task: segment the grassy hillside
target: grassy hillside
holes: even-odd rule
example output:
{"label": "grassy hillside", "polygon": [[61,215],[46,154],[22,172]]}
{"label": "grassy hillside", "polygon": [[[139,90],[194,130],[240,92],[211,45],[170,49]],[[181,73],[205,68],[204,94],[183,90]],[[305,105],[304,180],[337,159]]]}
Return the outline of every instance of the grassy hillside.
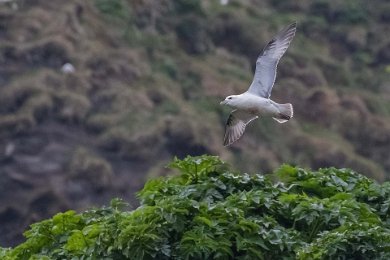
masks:
{"label": "grassy hillside", "polygon": [[[88,206],[106,203],[113,197],[133,198],[133,192],[139,189],[148,177],[167,174],[162,166],[174,156],[217,154],[241,171],[270,172],[283,162],[316,168],[329,166],[348,167],[381,181],[389,178],[390,164],[388,153],[390,146],[390,41],[389,37],[390,5],[385,1],[300,1],[296,3],[274,0],[229,1],[229,5],[221,5],[219,1],[179,0],[175,1],[77,0],[27,1],[17,0],[12,3],[0,5],[0,120],[2,177],[0,217],[3,221],[0,242],[6,245],[22,237],[17,236],[27,224],[68,208],[80,210]],[[230,111],[218,104],[225,96],[245,91],[252,79],[254,61],[264,45],[279,29],[293,21],[298,21],[298,33],[279,65],[278,76],[272,97],[276,102],[290,102],[294,104],[295,118],[282,126],[271,119],[261,119],[250,126],[242,139],[230,148],[223,148],[222,141],[225,121]],[[70,62],[75,68],[74,73],[64,73],[60,68]]]}

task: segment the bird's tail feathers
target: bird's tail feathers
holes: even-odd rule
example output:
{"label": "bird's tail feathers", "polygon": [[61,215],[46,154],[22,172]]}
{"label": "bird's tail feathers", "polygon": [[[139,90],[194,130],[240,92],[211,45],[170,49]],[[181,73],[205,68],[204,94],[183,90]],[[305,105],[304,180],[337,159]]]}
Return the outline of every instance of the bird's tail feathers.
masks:
{"label": "bird's tail feathers", "polygon": [[288,103],[284,104],[278,104],[279,114],[277,117],[273,117],[273,119],[280,123],[284,123],[291,119],[293,116],[293,108],[292,104]]}

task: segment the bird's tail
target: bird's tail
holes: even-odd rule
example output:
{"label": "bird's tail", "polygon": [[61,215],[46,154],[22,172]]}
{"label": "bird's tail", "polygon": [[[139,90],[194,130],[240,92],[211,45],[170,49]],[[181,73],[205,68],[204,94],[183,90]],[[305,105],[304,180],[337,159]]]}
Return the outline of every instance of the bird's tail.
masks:
{"label": "bird's tail", "polygon": [[291,119],[293,116],[293,108],[292,104],[288,103],[286,104],[277,104],[279,111],[279,112],[278,116],[272,118],[275,120],[280,123],[284,123]]}

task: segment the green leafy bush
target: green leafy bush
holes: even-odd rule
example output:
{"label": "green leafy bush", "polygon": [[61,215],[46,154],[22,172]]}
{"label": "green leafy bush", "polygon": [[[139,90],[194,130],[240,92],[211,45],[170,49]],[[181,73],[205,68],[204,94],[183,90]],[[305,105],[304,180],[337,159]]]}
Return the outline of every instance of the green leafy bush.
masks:
{"label": "green leafy bush", "polygon": [[169,166],[179,170],[180,175],[149,180],[138,194],[141,206],[132,211],[125,210],[127,206],[119,200],[113,200],[110,207],[90,210],[80,214],[70,211],[58,214],[51,219],[34,224],[25,234],[27,241],[12,249],[1,249],[0,256],[4,259],[268,259],[390,259],[390,183],[380,185],[369,179],[350,170],[330,168],[314,172],[295,167],[284,165],[273,174],[268,176],[236,173],[217,157],[209,156],[189,157],[182,160],[175,159]]}

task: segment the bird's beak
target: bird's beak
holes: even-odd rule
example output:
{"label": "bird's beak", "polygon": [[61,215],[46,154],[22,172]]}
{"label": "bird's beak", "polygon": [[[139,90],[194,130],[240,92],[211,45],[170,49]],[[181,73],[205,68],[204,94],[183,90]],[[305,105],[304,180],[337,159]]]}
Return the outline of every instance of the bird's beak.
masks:
{"label": "bird's beak", "polygon": [[220,105],[225,105],[226,104],[226,100],[224,100],[220,102]]}

